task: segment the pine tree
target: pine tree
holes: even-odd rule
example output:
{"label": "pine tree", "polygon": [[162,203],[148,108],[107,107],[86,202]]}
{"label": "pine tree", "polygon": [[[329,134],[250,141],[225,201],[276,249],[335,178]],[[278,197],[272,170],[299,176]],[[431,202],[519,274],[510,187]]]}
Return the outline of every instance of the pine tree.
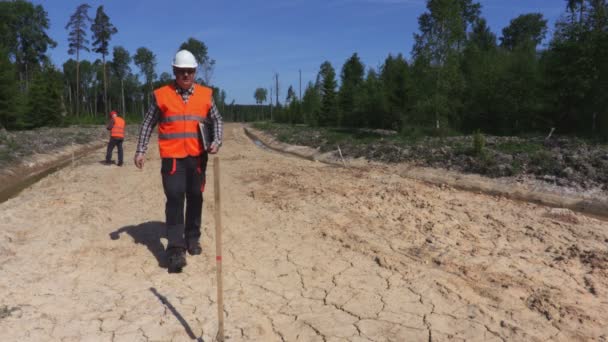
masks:
{"label": "pine tree", "polygon": [[88,15],[88,10],[91,6],[85,3],[83,3],[77,7],[76,11],[72,14],[64,29],[70,30],[68,39],[69,43],[68,55],[76,55],[76,97],[75,101],[76,109],[76,115],[79,116],[80,106],[80,77],[79,73],[80,69],[80,51],[90,51],[88,47],[89,42],[87,38],[85,29],[91,21],[91,19]]}
{"label": "pine tree", "polygon": [[358,56],[355,52],[343,65],[340,77],[341,79],[341,86],[338,95],[340,118],[340,124],[348,126],[357,126],[362,121],[357,117],[361,115],[361,108],[357,107],[360,102],[361,92],[365,68]]}
{"label": "pine tree", "polygon": [[337,97],[336,88],[337,86],[335,70],[329,61],[325,61],[320,67],[319,75],[321,82],[321,110],[319,120],[319,125],[324,126],[331,126],[337,124]]}
{"label": "pine tree", "polygon": [[319,87],[311,82],[309,82],[305,90],[302,101],[302,109],[304,116],[304,121],[311,126],[319,126],[319,121],[321,106],[321,97]]}
{"label": "pine tree", "polygon": [[380,78],[383,86],[383,92],[386,98],[386,103],[388,106],[388,113],[381,119],[383,128],[398,130],[402,125],[402,121],[408,108],[410,96],[411,98],[409,67],[403,56],[400,54],[396,57],[388,56],[381,68]]}
{"label": "pine tree", "polygon": [[386,98],[383,93],[383,88],[376,71],[370,68],[367,73],[366,79],[363,84],[362,99],[361,105],[363,114],[362,119],[362,126],[376,128],[384,128],[382,125],[382,120],[378,120],[377,118],[385,117],[387,112]]}
{"label": "pine tree", "polygon": [[96,16],[90,30],[93,32],[94,41],[93,44],[94,48],[93,51],[102,55],[103,74],[103,89],[104,111],[107,115],[108,111],[107,105],[108,100],[107,95],[107,85],[106,62],[105,58],[109,52],[108,48],[112,35],[116,34],[119,31],[110,23],[109,18],[103,9],[103,6],[99,6],[96,12]]}

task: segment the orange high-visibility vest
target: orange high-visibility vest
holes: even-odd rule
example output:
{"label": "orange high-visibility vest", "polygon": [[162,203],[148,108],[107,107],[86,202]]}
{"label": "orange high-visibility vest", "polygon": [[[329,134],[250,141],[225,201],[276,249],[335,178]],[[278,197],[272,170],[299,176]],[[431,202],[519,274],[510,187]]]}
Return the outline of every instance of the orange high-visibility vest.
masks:
{"label": "orange high-visibility vest", "polygon": [[111,137],[118,138],[124,138],[125,120],[117,116],[114,119],[114,124],[111,130]]}
{"label": "orange high-visibility vest", "polygon": [[161,158],[183,158],[189,156],[199,156],[203,151],[199,138],[199,128],[198,124],[206,118],[212,104],[212,90],[213,89],[195,84],[194,92],[189,98],[187,104],[183,101],[181,95],[176,92],[175,85],[171,84],[160,88],[154,91],[155,98],[159,109],[161,113],[159,121],[158,130],[159,147]]}

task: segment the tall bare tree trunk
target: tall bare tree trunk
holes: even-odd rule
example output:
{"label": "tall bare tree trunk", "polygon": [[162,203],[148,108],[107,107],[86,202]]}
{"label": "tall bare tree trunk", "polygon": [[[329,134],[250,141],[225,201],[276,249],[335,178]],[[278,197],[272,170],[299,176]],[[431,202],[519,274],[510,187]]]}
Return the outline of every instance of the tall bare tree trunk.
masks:
{"label": "tall bare tree trunk", "polygon": [[25,66],[25,80],[24,78],[25,83],[25,87],[26,91],[29,89],[29,85],[28,83],[29,77],[28,68],[28,64],[26,61]]}
{"label": "tall bare tree trunk", "polygon": [[79,117],[79,105],[80,101],[79,92],[80,85],[79,80],[79,57],[77,52],[77,58],[76,77],[76,103],[75,101],[76,107],[76,117]]}
{"label": "tall bare tree trunk", "polygon": [[73,109],[72,94],[71,86],[70,85],[68,81],[67,84],[68,94],[68,98],[70,114],[72,114]]}
{"label": "tall bare tree trunk", "polygon": [[126,118],[126,108],[125,104],[124,89],[124,80],[121,79],[121,93],[122,103],[121,110],[124,118]]}
{"label": "tall bare tree trunk", "polygon": [[95,117],[97,115],[98,111],[98,104],[97,87],[97,81],[94,88],[94,95],[93,93],[94,99],[94,106],[93,117]]}
{"label": "tall bare tree trunk", "polygon": [[104,94],[103,98],[104,104],[104,114],[106,115],[109,113],[108,108],[107,88],[107,79],[106,70],[105,55],[103,54],[102,53],[103,71],[103,78],[104,86],[103,84]]}

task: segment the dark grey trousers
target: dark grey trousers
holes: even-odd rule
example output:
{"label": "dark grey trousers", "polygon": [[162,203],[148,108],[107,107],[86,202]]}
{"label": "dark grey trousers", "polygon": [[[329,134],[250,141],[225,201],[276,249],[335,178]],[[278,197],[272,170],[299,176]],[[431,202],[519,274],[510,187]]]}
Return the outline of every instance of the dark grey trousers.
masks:
{"label": "dark grey trousers", "polygon": [[121,165],[123,164],[123,139],[117,138],[112,137],[108,143],[107,147],[106,158],[106,162],[110,164],[111,161],[113,150],[115,146],[117,147],[118,155],[118,164]]}
{"label": "dark grey trousers", "polygon": [[[163,186],[166,197],[165,216],[166,214],[167,237],[168,241],[167,248],[186,248],[186,241],[199,241],[201,234],[201,223],[203,199],[202,191],[204,190],[206,165],[208,157],[205,152],[202,156],[198,157],[174,158],[163,158],[162,161],[161,171]],[[185,220],[184,217],[184,199],[185,201]]]}

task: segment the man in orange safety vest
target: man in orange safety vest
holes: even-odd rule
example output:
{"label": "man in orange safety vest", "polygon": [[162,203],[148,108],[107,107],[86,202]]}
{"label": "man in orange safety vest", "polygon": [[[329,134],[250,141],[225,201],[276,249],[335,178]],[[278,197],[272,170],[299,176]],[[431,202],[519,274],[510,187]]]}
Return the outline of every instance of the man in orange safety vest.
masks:
{"label": "man in orange safety vest", "polygon": [[119,117],[117,111],[112,111],[110,114],[110,119],[106,127],[110,132],[110,139],[108,143],[105,162],[107,165],[111,165],[111,159],[114,147],[117,146],[118,156],[118,161],[117,165],[122,167],[123,163],[123,142],[125,135],[125,122],[123,118]]}
{"label": "man in orange safety vest", "polygon": [[[147,147],[153,128],[158,124],[158,139],[161,161],[161,171],[163,187],[166,198],[165,211],[167,234],[167,247],[166,252],[169,272],[180,272],[186,264],[186,251],[191,255],[199,255],[202,251],[200,242],[203,195],[208,154],[216,154],[222,143],[223,123],[222,118],[214,103],[212,89],[195,83],[197,61],[193,54],[186,50],[179,50],[175,56],[172,64],[175,82],[154,90],[153,99],[141,127],[134,162],[138,168],[143,169]],[[202,135],[201,127],[211,128],[208,133]],[[186,205],[184,218],[184,200]]]}

